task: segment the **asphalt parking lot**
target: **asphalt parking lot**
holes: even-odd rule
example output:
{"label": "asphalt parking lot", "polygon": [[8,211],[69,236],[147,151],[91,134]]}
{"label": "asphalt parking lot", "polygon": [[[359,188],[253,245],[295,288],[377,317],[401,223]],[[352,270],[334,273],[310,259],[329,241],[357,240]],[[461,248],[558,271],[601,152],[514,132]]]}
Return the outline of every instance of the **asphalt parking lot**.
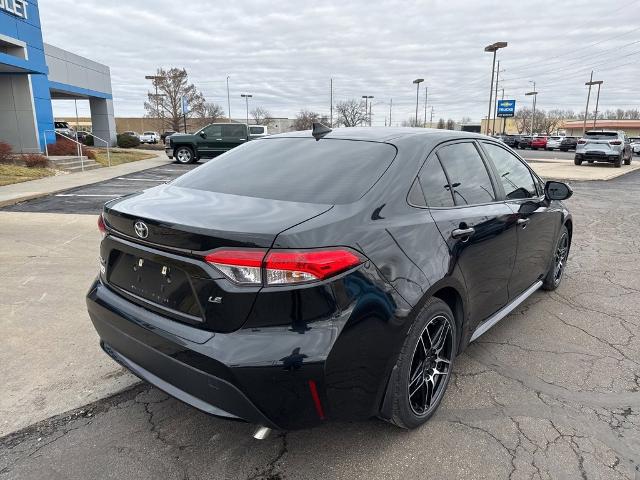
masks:
{"label": "asphalt parking lot", "polygon": [[[432,420],[418,430],[407,432],[375,419],[354,423],[329,423],[311,430],[276,433],[264,441],[252,440],[250,425],[211,418],[145,385],[46,420],[0,438],[0,479],[166,478],[293,479],[340,478],[573,478],[640,479],[640,302],[640,226],[640,171],[613,180],[573,183],[575,195],[567,202],[574,215],[575,231],[569,263],[563,284],[555,293],[538,292],[474,344],[457,361],[454,376],[441,407]],[[51,197],[12,207],[24,211],[58,211],[70,197]],[[157,183],[170,179],[180,167],[172,165],[130,176]],[[73,212],[96,213],[106,197],[75,197]],[[117,179],[104,183],[110,188],[118,184],[125,194],[136,188]],[[83,355],[104,356],[96,343],[83,350]],[[100,184],[85,188],[111,195],[112,191]]]}

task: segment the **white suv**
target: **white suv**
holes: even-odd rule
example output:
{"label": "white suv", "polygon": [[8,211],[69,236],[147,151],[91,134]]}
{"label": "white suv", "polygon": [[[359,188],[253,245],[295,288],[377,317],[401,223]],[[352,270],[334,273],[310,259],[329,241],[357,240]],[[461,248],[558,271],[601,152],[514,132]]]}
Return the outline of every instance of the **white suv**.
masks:
{"label": "white suv", "polygon": [[633,154],[640,155],[640,137],[636,137],[634,138],[630,138],[630,144]]}
{"label": "white suv", "polygon": [[630,165],[633,154],[628,139],[623,131],[593,131],[586,132],[584,136],[577,142],[576,152],[574,162],[577,165],[581,165],[584,160],[589,163],[600,162],[614,163],[615,167],[621,167],[622,161],[626,165]]}
{"label": "white suv", "polygon": [[547,139],[547,144],[545,148],[547,150],[549,150],[560,149],[562,140],[566,137],[562,136],[549,136]]}

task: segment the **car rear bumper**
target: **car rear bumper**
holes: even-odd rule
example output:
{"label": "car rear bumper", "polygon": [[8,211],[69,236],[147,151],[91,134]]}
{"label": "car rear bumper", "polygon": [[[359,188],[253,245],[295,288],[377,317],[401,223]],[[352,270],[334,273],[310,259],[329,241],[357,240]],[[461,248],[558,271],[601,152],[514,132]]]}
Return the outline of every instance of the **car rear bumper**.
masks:
{"label": "car rear bumper", "polygon": [[204,412],[221,417],[240,420],[277,429],[287,430],[312,426],[328,417],[329,403],[326,396],[325,361],[336,340],[337,324],[331,323],[310,329],[303,335],[285,327],[240,330],[230,333],[215,333],[170,320],[128,301],[97,279],[89,291],[86,301],[91,320],[99,335],[102,348],[114,359],[142,379],[180,400]]}
{"label": "car rear bumper", "polygon": [[612,151],[582,151],[580,152],[576,152],[575,158],[581,160],[588,160],[606,162],[614,162],[620,159],[622,155],[618,152]]}
{"label": "car rear bumper", "polygon": [[165,147],[165,153],[167,154],[168,158],[172,159],[174,155],[174,149],[171,147],[167,147],[169,146]]}

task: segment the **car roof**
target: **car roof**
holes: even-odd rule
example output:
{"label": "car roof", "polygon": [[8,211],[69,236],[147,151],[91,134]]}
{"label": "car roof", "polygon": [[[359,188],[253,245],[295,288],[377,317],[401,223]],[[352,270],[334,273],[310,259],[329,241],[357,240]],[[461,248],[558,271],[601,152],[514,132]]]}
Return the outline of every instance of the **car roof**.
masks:
{"label": "car roof", "polygon": [[[330,132],[321,138],[334,139],[386,142],[407,138],[427,138],[434,141],[441,141],[446,139],[465,138],[474,138],[493,139],[491,137],[471,132],[429,128],[375,127],[345,127],[341,128],[335,128]],[[312,139],[311,130],[304,130],[284,133],[269,136],[268,139],[287,138],[293,138],[308,137]]]}

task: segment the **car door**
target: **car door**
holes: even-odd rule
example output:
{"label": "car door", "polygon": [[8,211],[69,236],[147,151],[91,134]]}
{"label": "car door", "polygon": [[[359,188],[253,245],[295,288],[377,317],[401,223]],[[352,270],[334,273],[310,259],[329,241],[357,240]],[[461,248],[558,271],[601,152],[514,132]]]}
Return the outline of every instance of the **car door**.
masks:
{"label": "car door", "polygon": [[243,124],[224,124],[223,127],[223,141],[225,150],[229,150],[241,144],[246,142],[248,139],[248,135],[247,126]]}
{"label": "car door", "polygon": [[460,268],[466,285],[470,318],[473,323],[470,327],[475,330],[476,325],[508,303],[508,283],[515,260],[516,250],[515,222],[512,210],[500,200],[488,169],[474,141],[459,141],[441,146],[430,157],[420,174],[420,179],[431,215],[450,250],[452,265],[450,269],[457,264]]}
{"label": "car door", "polygon": [[516,217],[518,243],[516,260],[509,284],[510,299],[516,297],[545,275],[550,265],[556,234],[561,221],[561,212],[550,209],[543,192],[543,183],[530,169],[524,161],[508,150],[493,142],[484,141],[480,144],[493,165],[504,192],[506,203],[513,211]]}
{"label": "car door", "polygon": [[218,124],[212,124],[203,128],[200,134],[201,139],[198,142],[198,157],[203,158],[210,158],[223,151],[225,151],[224,146],[222,125]]}

